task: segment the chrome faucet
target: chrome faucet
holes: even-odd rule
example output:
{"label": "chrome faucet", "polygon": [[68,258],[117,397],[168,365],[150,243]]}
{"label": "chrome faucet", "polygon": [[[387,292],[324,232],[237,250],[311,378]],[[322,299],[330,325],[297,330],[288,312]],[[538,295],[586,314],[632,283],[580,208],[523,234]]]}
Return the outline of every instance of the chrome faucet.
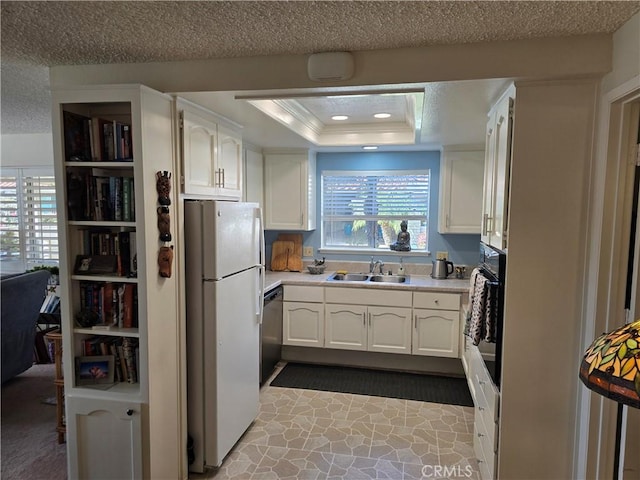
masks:
{"label": "chrome faucet", "polygon": [[370,272],[368,273],[375,273],[375,270],[376,266],[379,266],[379,273],[383,275],[383,271],[384,263],[380,260],[376,260],[374,263],[374,258],[372,255],[370,265]]}

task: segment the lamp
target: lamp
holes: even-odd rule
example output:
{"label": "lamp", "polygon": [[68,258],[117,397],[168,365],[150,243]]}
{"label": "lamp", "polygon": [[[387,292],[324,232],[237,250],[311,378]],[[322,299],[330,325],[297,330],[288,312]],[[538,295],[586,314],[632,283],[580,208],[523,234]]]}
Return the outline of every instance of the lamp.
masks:
{"label": "lamp", "polygon": [[604,334],[595,340],[587,350],[581,363],[579,376],[583,383],[590,389],[617,402],[640,409],[640,319],[632,323],[627,324],[609,333]]}
{"label": "lamp", "polygon": [[617,412],[613,478],[615,480],[619,478],[621,435],[621,429],[623,414],[623,404],[631,407],[640,408],[640,319],[598,337],[586,351],[580,366],[579,377],[588,388],[606,397],[618,402]]}

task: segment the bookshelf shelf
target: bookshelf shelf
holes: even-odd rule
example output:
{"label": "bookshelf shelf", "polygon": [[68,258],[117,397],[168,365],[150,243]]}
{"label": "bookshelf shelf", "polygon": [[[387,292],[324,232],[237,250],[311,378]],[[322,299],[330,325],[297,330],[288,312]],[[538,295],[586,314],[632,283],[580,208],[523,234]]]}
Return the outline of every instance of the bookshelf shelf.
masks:
{"label": "bookshelf shelf", "polygon": [[74,328],[74,334],[78,334],[108,336],[140,338],[139,329],[135,328],[127,328],[111,327],[111,329],[105,330],[101,329],[83,328]]}
{"label": "bookshelf shelf", "polygon": [[109,276],[105,275],[72,275],[71,278],[73,280],[83,281],[98,282],[103,282],[126,283],[138,283],[138,278],[136,277]]}
{"label": "bookshelf shelf", "polygon": [[95,228],[100,227],[116,227],[131,228],[135,228],[136,224],[135,222],[109,221],[69,221],[68,225],[72,226],[87,227],[91,227]]}

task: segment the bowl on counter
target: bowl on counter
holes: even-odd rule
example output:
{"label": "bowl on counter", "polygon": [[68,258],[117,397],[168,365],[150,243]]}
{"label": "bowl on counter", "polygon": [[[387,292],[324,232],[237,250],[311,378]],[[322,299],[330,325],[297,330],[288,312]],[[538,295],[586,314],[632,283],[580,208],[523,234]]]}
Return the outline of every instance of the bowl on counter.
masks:
{"label": "bowl on counter", "polygon": [[327,265],[308,265],[307,268],[310,274],[320,274],[324,273],[326,266]]}

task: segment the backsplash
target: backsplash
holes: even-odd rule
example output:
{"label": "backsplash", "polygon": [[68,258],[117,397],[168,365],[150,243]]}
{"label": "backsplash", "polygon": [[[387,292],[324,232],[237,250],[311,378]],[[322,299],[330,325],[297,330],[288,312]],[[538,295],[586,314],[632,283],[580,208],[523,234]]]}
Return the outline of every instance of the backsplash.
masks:
{"label": "backsplash", "polygon": [[[339,270],[345,270],[351,273],[365,273],[369,272],[370,266],[370,262],[345,261],[339,261],[325,260],[326,267],[325,272],[326,274]],[[405,260],[404,265],[405,274],[410,275],[415,275],[430,276],[432,269],[432,264],[421,264],[407,263]],[[400,262],[389,262],[384,264],[382,273],[387,274],[390,270],[393,274],[397,274]],[[469,277],[472,269],[475,268],[475,265],[460,265],[456,264],[455,266],[466,266],[465,278]],[[307,265],[313,265],[313,261],[308,261],[304,260],[305,272]],[[455,278],[455,273],[449,276],[449,278]]]}

